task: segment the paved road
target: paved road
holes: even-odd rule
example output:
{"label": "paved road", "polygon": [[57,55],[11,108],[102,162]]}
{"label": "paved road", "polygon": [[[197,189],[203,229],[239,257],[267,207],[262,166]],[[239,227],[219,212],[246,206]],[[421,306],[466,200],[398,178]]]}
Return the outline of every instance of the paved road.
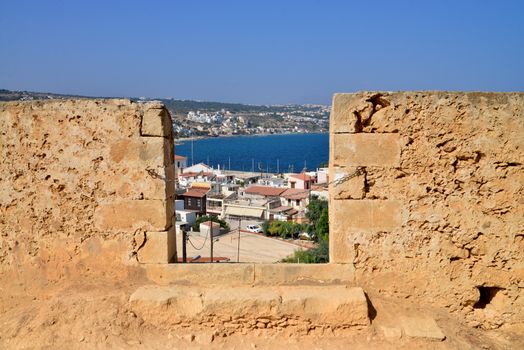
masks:
{"label": "paved road", "polygon": [[[286,257],[292,254],[295,250],[300,249],[297,245],[290,243],[249,233],[240,233],[240,262],[246,262],[269,263],[277,262]],[[235,231],[219,236],[217,241],[214,242],[214,257],[229,257],[233,263],[237,261],[238,231]],[[190,236],[190,240],[196,248],[203,248],[197,251],[188,241],[187,250],[187,256],[190,257],[197,255],[208,257],[210,254],[210,241],[204,237],[194,236]],[[182,249],[181,237],[177,237],[178,256],[182,257],[181,253]]]}

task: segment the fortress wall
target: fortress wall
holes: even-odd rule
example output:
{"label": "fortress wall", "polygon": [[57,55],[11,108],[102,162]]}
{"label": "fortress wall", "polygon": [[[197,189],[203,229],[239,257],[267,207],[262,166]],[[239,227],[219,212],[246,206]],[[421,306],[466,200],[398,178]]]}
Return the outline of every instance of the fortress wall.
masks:
{"label": "fortress wall", "polygon": [[333,101],[330,138],[330,181],[340,179],[330,186],[330,245],[331,262],[351,264],[355,268],[356,284],[386,294],[446,308],[461,315],[471,326],[495,327],[507,322],[524,322],[524,93],[407,92],[403,93],[362,92],[354,94],[335,94]]}
{"label": "fortress wall", "polygon": [[126,100],[86,100],[82,99],[17,102],[0,103],[0,271],[2,275],[18,279],[27,278],[43,284],[65,278],[79,278],[91,275],[102,275],[123,279],[139,271],[137,263],[166,263],[173,257],[175,248],[173,203],[174,189],[173,143],[171,121],[168,111],[159,103],[136,104]]}

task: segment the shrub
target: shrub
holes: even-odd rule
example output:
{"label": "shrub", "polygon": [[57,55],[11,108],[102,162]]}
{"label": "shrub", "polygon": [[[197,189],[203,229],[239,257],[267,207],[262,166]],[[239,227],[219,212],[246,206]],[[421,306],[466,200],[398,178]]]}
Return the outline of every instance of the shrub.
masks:
{"label": "shrub", "polygon": [[295,250],[294,254],[288,257],[283,259],[282,262],[287,263],[329,263],[329,244],[327,240],[321,240],[316,248],[308,249],[310,250],[303,250],[299,249]]}

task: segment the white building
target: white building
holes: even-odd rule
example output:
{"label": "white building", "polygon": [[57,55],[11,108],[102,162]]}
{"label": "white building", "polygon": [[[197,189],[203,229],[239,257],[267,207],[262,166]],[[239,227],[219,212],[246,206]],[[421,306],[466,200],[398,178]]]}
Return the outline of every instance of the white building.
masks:
{"label": "white building", "polygon": [[176,218],[176,233],[181,235],[181,230],[186,229],[184,230],[189,231],[191,227],[195,224],[196,220],[196,211],[190,210],[184,210],[184,200],[175,200]]}
{"label": "white building", "polygon": [[179,176],[177,175],[183,173],[184,169],[187,168],[187,158],[183,156],[177,155],[175,155],[175,176]]}
{"label": "white building", "polygon": [[202,172],[205,173],[211,173],[213,172],[213,168],[203,163],[199,163],[188,167],[186,167],[183,172],[186,173],[198,173]]}

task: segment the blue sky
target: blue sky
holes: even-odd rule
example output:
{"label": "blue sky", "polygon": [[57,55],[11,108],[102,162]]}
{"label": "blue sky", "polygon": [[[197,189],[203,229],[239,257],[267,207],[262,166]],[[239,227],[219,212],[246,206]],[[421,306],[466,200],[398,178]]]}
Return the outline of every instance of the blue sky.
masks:
{"label": "blue sky", "polygon": [[142,1],[42,1],[0,0],[0,88],[102,96],[140,96],[252,103],[330,103],[332,93],[365,90],[463,90],[524,91],[524,1],[492,1],[468,0],[410,1],[260,0],[230,1],[226,0]]}

